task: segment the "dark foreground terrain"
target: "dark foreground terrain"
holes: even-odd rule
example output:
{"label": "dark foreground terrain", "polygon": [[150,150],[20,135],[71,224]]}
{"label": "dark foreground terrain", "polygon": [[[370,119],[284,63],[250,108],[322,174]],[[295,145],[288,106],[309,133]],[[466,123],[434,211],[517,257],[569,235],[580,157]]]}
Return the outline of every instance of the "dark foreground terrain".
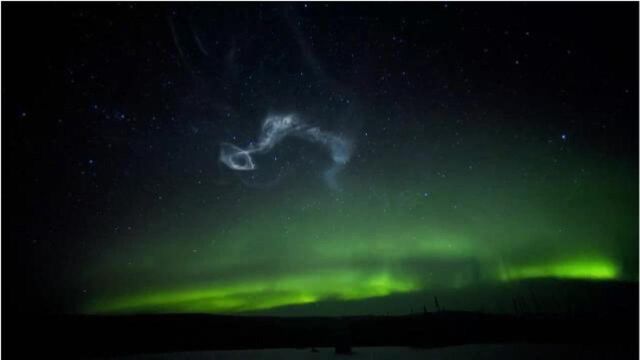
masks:
{"label": "dark foreground terrain", "polygon": [[479,360],[564,360],[569,359],[592,360],[603,360],[632,358],[632,352],[621,348],[611,348],[578,344],[539,344],[509,343],[507,344],[477,344],[430,348],[398,347],[360,347],[354,348],[352,353],[347,356],[335,352],[334,348],[290,349],[232,350],[201,351],[121,356],[106,359],[111,360],[234,360],[251,360],[255,359],[266,360],[294,359],[307,360],[336,359],[353,358],[353,359],[400,360],[434,359],[443,360],[464,360],[468,359]]}
{"label": "dark foreground terrain", "polygon": [[316,317],[268,317],[192,315],[78,316],[38,317],[23,319],[14,331],[7,329],[5,346],[16,348],[17,343],[26,343],[20,347],[21,357],[72,358],[101,357],[141,354],[213,350],[330,347],[341,353],[350,353],[352,347],[393,346],[429,348],[468,344],[524,343],[537,344],[571,344],[597,348],[617,357],[637,358],[638,342],[637,315],[604,317],[584,314],[558,315],[551,314],[539,315],[534,314],[502,315],[467,312],[443,312],[400,316]]}

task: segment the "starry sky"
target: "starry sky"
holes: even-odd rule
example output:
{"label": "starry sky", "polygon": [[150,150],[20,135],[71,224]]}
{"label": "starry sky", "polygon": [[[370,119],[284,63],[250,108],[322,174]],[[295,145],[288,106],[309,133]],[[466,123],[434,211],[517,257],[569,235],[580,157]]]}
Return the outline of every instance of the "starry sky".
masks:
{"label": "starry sky", "polygon": [[[474,3],[339,4],[335,3],[225,4],[19,4],[3,4],[2,160],[3,180],[3,305],[18,313],[107,314],[161,312],[342,314],[355,311],[407,313],[407,307],[438,294],[466,294],[448,302],[458,309],[504,311],[505,291],[527,281],[638,282],[638,5],[634,3]],[[270,147],[257,147],[272,122],[290,115],[304,122],[304,129],[286,130]],[[221,149],[254,150],[255,170],[236,170],[221,160]]]}

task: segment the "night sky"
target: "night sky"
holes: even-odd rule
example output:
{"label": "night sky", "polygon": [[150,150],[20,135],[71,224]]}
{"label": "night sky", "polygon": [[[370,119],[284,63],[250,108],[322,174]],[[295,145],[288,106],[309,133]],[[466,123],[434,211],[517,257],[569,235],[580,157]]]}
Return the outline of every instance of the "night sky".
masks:
{"label": "night sky", "polygon": [[2,208],[2,256],[3,308],[16,313],[124,313],[159,312],[257,313],[302,308],[306,314],[358,312],[409,312],[408,306],[440,294],[483,294],[448,303],[460,309],[506,310],[495,304],[512,301],[500,291],[530,280],[638,282],[638,3],[572,3],[250,4],[28,4],[2,4]]}

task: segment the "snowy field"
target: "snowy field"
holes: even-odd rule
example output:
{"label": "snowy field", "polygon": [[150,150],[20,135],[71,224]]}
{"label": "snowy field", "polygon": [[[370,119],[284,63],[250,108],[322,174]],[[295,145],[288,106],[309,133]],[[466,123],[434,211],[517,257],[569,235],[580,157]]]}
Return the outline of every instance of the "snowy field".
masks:
{"label": "snowy field", "polygon": [[274,349],[256,350],[188,352],[164,354],[131,356],[111,359],[178,360],[187,360],[214,359],[218,360],[253,359],[267,360],[276,359],[332,359],[336,358],[371,359],[389,360],[396,359],[430,359],[447,360],[472,359],[476,360],[513,359],[616,359],[633,358],[635,353],[625,352],[615,347],[587,348],[576,345],[500,344],[484,344],[480,345],[469,345],[430,349],[419,349],[403,347],[369,347],[353,348],[353,355],[336,355],[333,348],[318,348],[316,353],[308,349]]}

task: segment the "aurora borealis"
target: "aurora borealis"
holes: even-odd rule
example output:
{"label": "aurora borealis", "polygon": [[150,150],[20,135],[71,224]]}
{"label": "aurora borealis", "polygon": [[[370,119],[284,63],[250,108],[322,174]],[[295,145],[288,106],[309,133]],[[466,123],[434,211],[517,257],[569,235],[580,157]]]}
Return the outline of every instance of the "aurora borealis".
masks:
{"label": "aurora borealis", "polygon": [[[576,191],[563,193],[563,183],[573,181],[569,176],[575,169],[563,169],[545,179],[515,184],[499,193],[482,193],[482,188],[496,180],[485,171],[467,169],[459,174],[450,173],[446,178],[423,180],[419,170],[410,176],[405,172],[399,182],[393,170],[387,178],[381,173],[362,179],[351,173],[344,175],[345,191],[338,193],[329,192],[323,182],[307,178],[300,181],[306,184],[272,193],[259,190],[248,192],[231,208],[211,209],[184,226],[191,229],[150,234],[147,247],[139,253],[127,245],[113,250],[99,276],[134,276],[134,289],[108,289],[108,293],[125,294],[90,304],[86,311],[109,312],[165,311],[170,312],[237,312],[332,299],[352,300],[427,289],[460,288],[481,283],[507,282],[524,279],[547,278],[595,280],[633,280],[633,269],[624,269],[625,255],[612,249],[609,236],[619,228],[633,228],[633,208],[626,209],[627,215],[620,215],[626,194],[632,193],[634,184],[608,168],[609,179],[582,177]],[[197,227],[206,217],[226,220]],[[595,199],[593,188],[606,188],[612,191],[599,191]],[[583,164],[594,171],[596,164]],[[140,259],[138,263],[126,263],[130,259]],[[532,194],[519,201],[523,193]],[[450,195],[457,189],[455,199]]]}
{"label": "aurora borealis", "polygon": [[[6,63],[21,71],[4,78],[3,89],[17,88],[3,104],[4,157],[5,205],[17,220],[4,223],[3,252],[16,289],[9,302],[16,308],[78,314],[187,313],[257,314],[304,305],[304,314],[314,315],[314,305],[331,304],[330,314],[344,315],[340,304],[414,295],[416,308],[432,296],[477,291],[483,298],[455,301],[455,309],[511,311],[495,304],[505,296],[497,291],[527,281],[638,282],[638,159],[637,16],[618,5],[596,11],[585,6],[516,4],[417,4],[364,6],[353,4],[226,4],[109,5],[102,10],[87,6],[57,7],[63,25],[53,26],[46,10],[35,15],[15,6],[16,19],[35,16],[39,19],[20,41],[4,42]],[[275,135],[264,127],[275,114],[295,114],[305,121]],[[27,84],[41,84],[48,95],[36,98]],[[46,57],[27,45],[38,40]],[[363,313],[384,312],[372,304]]]}

